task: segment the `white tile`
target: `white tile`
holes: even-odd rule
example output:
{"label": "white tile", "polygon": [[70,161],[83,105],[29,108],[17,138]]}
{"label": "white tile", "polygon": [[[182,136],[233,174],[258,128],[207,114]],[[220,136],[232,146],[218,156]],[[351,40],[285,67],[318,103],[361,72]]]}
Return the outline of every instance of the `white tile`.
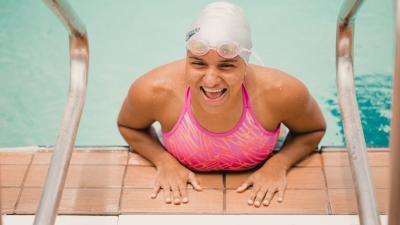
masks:
{"label": "white tile", "polygon": [[[206,224],[233,225],[241,225],[245,224],[260,225],[270,224],[289,225],[318,225],[322,224],[327,225],[359,225],[358,216],[354,215],[122,215],[118,217],[116,216],[58,216],[57,218],[56,225],[130,225],[135,224],[158,225],[202,225]],[[4,225],[32,225],[34,220],[34,216],[28,215],[5,215],[3,218]],[[382,225],[387,225],[387,216],[382,214],[381,219]]]}
{"label": "white tile", "polygon": [[[117,225],[118,221],[118,217],[116,216],[58,216],[56,220],[56,225],[112,225]],[[7,216],[3,216],[4,225],[32,225],[34,220],[34,216],[29,215],[5,215]]]}
{"label": "white tile", "polygon": [[387,225],[388,223],[388,215],[381,215],[380,219],[381,217],[381,224],[383,225]]}
{"label": "white tile", "polygon": [[[270,224],[289,225],[322,225],[320,224],[329,225],[358,225],[359,223],[358,216],[354,215],[121,215],[119,218],[118,225],[146,224],[147,225],[188,225],[186,224],[195,225],[213,224],[226,225],[241,225],[245,224],[260,225]],[[381,217],[382,225],[388,224],[386,223],[384,217]]]}
{"label": "white tile", "polygon": [[4,225],[32,225],[34,220],[34,216],[30,215],[6,215],[2,217],[4,218],[3,219]]}
{"label": "white tile", "polygon": [[118,217],[116,216],[58,216],[56,221],[56,225],[107,225],[117,225],[118,223]]}

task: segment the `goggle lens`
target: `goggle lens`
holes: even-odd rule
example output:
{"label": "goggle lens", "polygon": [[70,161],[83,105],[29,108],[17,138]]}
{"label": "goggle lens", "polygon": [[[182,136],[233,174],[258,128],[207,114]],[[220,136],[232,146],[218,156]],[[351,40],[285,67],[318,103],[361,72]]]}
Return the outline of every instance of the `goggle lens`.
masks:
{"label": "goggle lens", "polygon": [[189,41],[187,45],[187,49],[195,55],[200,56],[205,55],[209,50],[208,45],[205,43],[201,41]]}
{"label": "goggle lens", "polygon": [[237,56],[239,52],[239,47],[237,45],[230,43],[227,43],[220,45],[217,50],[217,51],[222,57],[227,58],[233,58]]}
{"label": "goggle lens", "polygon": [[202,56],[208,53],[209,50],[212,49],[216,50],[221,57],[226,58],[233,58],[237,56],[238,55],[240,50],[238,45],[234,43],[224,43],[220,44],[217,48],[211,47],[209,45],[206,41],[201,40],[197,40],[191,39],[187,44],[187,49],[193,54],[197,56]]}

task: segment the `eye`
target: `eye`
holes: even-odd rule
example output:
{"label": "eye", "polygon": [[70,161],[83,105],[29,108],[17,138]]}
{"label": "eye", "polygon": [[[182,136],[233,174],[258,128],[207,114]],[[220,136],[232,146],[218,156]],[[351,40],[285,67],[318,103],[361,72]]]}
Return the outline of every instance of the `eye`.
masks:
{"label": "eye", "polygon": [[200,61],[192,61],[191,64],[197,66],[202,66],[206,65],[204,62]]}
{"label": "eye", "polygon": [[225,69],[233,68],[236,66],[234,64],[224,63],[222,64],[220,64],[219,67]]}

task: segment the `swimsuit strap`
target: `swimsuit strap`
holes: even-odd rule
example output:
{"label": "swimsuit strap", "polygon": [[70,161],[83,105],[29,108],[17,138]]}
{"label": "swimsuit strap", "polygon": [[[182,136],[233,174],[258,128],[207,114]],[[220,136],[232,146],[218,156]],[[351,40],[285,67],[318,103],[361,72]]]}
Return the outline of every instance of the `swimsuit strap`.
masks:
{"label": "swimsuit strap", "polygon": [[191,97],[190,86],[188,85],[186,89],[186,92],[184,102],[184,111],[183,113],[188,111],[189,109],[190,111]]}
{"label": "swimsuit strap", "polygon": [[242,86],[243,104],[244,108],[250,108],[249,98],[247,90],[245,86],[245,82],[243,82]]}

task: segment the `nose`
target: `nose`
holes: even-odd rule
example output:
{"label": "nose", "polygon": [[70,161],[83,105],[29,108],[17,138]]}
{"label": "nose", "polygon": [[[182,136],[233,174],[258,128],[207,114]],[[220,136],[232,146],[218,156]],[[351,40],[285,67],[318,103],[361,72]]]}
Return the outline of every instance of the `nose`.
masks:
{"label": "nose", "polygon": [[203,80],[204,84],[208,87],[212,87],[216,86],[220,82],[220,78],[217,70],[213,68],[209,68],[203,78]]}

